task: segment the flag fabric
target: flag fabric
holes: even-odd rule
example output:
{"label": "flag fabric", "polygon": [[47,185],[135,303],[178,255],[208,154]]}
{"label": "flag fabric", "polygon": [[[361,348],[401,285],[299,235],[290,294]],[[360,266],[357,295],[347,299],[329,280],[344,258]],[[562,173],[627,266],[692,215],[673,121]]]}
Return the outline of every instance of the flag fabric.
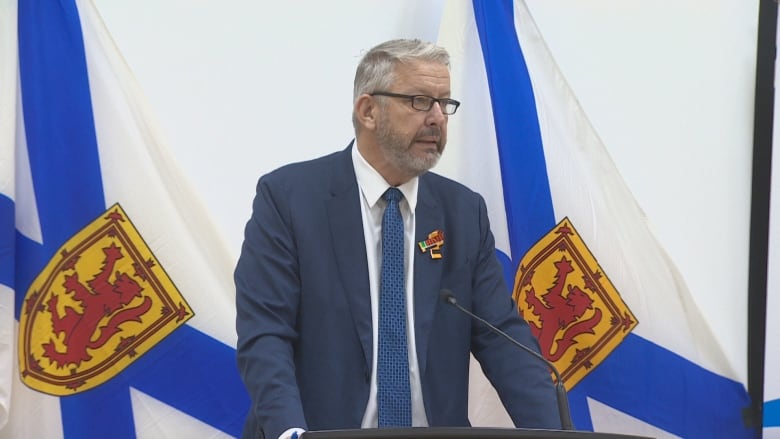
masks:
{"label": "flag fabric", "polygon": [[[447,1],[438,41],[451,52],[453,96],[464,102],[458,113],[450,119],[448,147],[436,171],[467,184],[486,198],[498,253],[505,267],[508,286],[525,301],[528,285],[517,281],[527,275],[529,268],[520,263],[538,255],[526,254],[550,232],[573,236],[574,229],[598,263],[581,289],[595,291],[608,280],[630,311],[617,346],[606,352],[601,346],[584,344],[578,336],[593,335],[598,330],[584,331],[569,340],[579,359],[601,349],[603,358],[581,364],[581,376],[568,392],[575,429],[665,437],[705,438],[718,437],[753,437],[754,433],[743,425],[741,411],[750,405],[748,395],[694,303],[679,272],[651,232],[648,222],[554,62],[524,2],[507,0]],[[475,425],[503,425],[509,422],[495,396],[479,375],[474,373],[469,415]],[[538,295],[533,311],[553,309],[550,294],[556,291],[552,277],[547,295]],[[576,324],[601,311],[595,303],[585,302]],[[580,287],[576,278],[569,285],[569,297],[558,296],[574,308],[577,304],[571,292]],[[550,255],[563,254],[563,246],[549,251]],[[620,325],[620,315],[614,315],[613,325]],[[556,363],[562,370],[570,365]]]}
{"label": "flag fabric", "polygon": [[0,430],[7,423],[8,419],[11,395],[11,384],[13,379],[14,337],[14,296],[11,288],[13,273],[13,243],[14,237],[13,202],[6,196],[13,191],[14,164],[12,155],[6,154],[13,151],[14,140],[13,135],[15,124],[14,111],[15,105],[17,69],[16,26],[16,5],[10,1],[4,0],[0,2]]}
{"label": "flag fabric", "polygon": [[239,437],[250,402],[235,365],[234,294],[231,257],[200,201],[177,169],[136,83],[90,0],[0,0],[0,314],[0,437],[94,438]]}

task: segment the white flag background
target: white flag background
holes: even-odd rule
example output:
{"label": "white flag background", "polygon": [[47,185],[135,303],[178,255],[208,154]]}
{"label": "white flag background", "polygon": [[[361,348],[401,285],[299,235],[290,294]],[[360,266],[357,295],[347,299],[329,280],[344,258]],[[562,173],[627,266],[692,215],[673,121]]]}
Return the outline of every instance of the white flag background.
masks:
{"label": "white flag background", "polygon": [[[591,0],[528,0],[530,12],[563,75],[670,259],[677,265],[695,303],[718,342],[736,382],[746,383],[746,290],[757,0],[728,0],[704,5],[698,0]],[[257,177],[281,164],[320,155],[344,147],[351,137],[351,81],[361,51],[389,38],[408,36],[437,41],[446,2],[409,0],[306,2],[139,0],[132,2],[93,0],[99,13],[140,88],[129,91],[130,95],[145,93],[155,116],[145,119],[154,127],[155,139],[164,133],[173,158],[205,204],[227,246],[227,259],[237,257]],[[0,148],[14,144],[17,119],[7,108],[16,108],[16,62],[15,0],[1,0],[0,5]],[[16,352],[7,337],[9,316],[15,306],[9,294],[0,297],[0,352]],[[198,329],[230,346],[233,321],[210,321]],[[150,415],[162,409],[178,412],[133,390],[133,408]],[[0,183],[6,196],[14,162],[4,155],[0,161]],[[43,423],[46,404],[35,415],[11,416],[13,425]],[[0,385],[0,424],[8,414],[7,386]],[[0,240],[8,237],[3,209],[10,209],[0,196]],[[0,265],[0,282],[10,277],[8,268]],[[0,383],[12,373],[0,364]],[[477,101],[458,95],[466,109]],[[458,123],[460,113],[451,118],[451,127]],[[80,8],[89,9],[89,1],[79,1]],[[221,267],[217,276],[230,276]],[[465,143],[457,148],[476,148]]]}
{"label": "white flag background", "polygon": [[[743,425],[742,411],[749,403],[747,392],[691,297],[684,280],[653,235],[642,212],[557,67],[523,1],[447,2],[439,40],[453,54],[453,95],[464,97],[471,105],[457,114],[462,117],[450,125],[450,149],[438,169],[486,194],[498,250],[512,283],[523,253],[565,217],[570,220],[640,323],[629,336],[568,393],[575,426],[589,430],[640,434],[655,437],[754,437]],[[486,397],[478,413],[499,413],[501,404],[491,404]],[[595,344],[575,342],[577,351],[585,352]],[[661,389],[648,398],[638,398],[650,389]]]}
{"label": "white flag background", "polygon": [[[0,128],[0,305],[2,328],[0,332],[0,438],[102,438],[229,437],[239,435],[250,402],[235,365],[234,299],[231,255],[199,198],[181,174],[134,79],[90,0],[0,1],[0,69]],[[71,241],[71,237],[117,203],[127,215],[112,209],[112,216],[126,228],[133,226],[141,237],[129,243],[119,231],[97,242],[122,255],[117,263],[90,264],[89,247],[97,245]],[[83,289],[54,282],[44,288],[32,287],[34,278],[51,262],[68,254],[72,263],[50,270],[80,284]],[[37,315],[46,336],[42,340],[19,322]],[[173,318],[182,323],[149,345],[142,341],[156,338]],[[41,353],[32,350],[43,342],[54,348]],[[121,284],[139,288],[126,297]],[[115,334],[110,331],[113,323],[122,320]],[[174,288],[161,278],[169,277]],[[175,300],[162,301],[163,294]],[[127,311],[137,314],[127,320]]]}

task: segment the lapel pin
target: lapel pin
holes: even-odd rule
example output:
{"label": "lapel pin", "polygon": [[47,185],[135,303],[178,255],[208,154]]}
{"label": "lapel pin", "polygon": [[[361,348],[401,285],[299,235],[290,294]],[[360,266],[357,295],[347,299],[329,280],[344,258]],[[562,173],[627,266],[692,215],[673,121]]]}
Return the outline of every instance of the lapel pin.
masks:
{"label": "lapel pin", "polygon": [[444,244],[444,233],[440,230],[435,230],[428,235],[428,239],[418,242],[418,245],[423,254],[430,250],[429,253],[432,259],[438,259],[442,258],[441,252],[441,248]]}

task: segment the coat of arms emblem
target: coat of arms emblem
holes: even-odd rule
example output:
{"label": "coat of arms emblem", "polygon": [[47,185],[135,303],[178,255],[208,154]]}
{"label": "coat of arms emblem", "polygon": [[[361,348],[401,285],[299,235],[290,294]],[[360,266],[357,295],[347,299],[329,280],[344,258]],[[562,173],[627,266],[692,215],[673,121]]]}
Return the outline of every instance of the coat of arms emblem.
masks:
{"label": "coat of arms emblem", "polygon": [[525,255],[516,274],[513,296],[521,314],[529,324],[532,332],[538,339],[542,354],[557,367],[568,391],[573,387],[613,351],[638,323],[634,316],[568,219],[564,219],[534,245]]}
{"label": "coat of arms emblem", "polygon": [[70,395],[93,388],[109,380],[194,315],[192,310],[154,256],[119,204],[115,204],[98,218],[71,237],[41,271],[28,289],[20,315],[19,334],[19,365],[22,382],[36,390],[56,396]]}

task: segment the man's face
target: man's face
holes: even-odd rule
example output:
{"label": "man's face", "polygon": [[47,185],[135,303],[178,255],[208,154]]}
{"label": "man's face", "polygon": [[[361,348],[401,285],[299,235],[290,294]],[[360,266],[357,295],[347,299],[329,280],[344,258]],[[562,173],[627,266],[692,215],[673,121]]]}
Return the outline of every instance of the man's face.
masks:
{"label": "man's face", "polygon": [[[386,97],[387,102],[377,121],[377,139],[385,159],[391,166],[410,176],[417,176],[427,171],[436,165],[446,144],[446,139],[448,116],[442,113],[440,106],[436,102],[429,111],[420,111],[413,108],[409,99]],[[396,69],[396,79],[389,92],[410,95],[425,95],[437,98],[450,98],[450,76],[447,67],[441,64],[425,62],[399,65]]]}

